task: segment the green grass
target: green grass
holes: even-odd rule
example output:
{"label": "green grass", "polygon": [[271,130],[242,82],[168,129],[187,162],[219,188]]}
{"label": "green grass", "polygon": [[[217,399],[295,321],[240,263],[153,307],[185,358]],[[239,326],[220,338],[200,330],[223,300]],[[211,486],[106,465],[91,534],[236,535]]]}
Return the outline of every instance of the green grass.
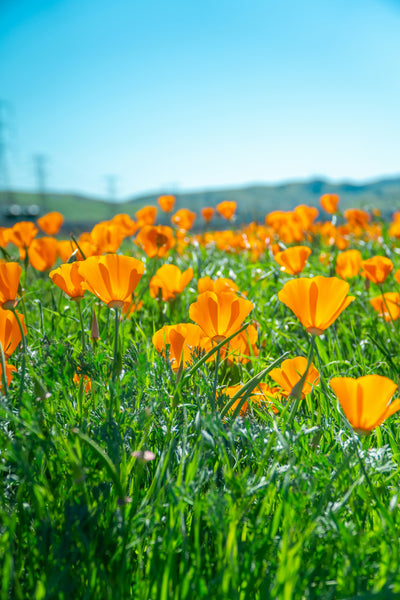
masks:
{"label": "green grass", "polygon": [[[118,358],[120,377],[111,382],[114,321],[107,308],[89,295],[82,301],[83,319],[88,333],[93,309],[98,315],[101,340],[82,351],[78,310],[47,278],[28,269],[25,303],[28,323],[27,371],[22,395],[20,389],[22,354],[17,352],[11,360],[18,368],[7,397],[2,396],[0,406],[0,562],[1,566],[0,599],[136,599],[140,600],[203,599],[382,599],[399,597],[400,477],[399,417],[395,415],[371,435],[361,439],[352,433],[327,382],[332,376],[378,373],[398,381],[400,372],[399,327],[378,320],[368,301],[379,290],[366,290],[362,277],[350,283],[356,299],[317,342],[316,362],[322,382],[302,404],[292,424],[287,411],[280,415],[254,405],[245,419],[224,419],[212,411],[213,367],[206,363],[181,383],[151,344],[152,333],[163,325],[188,321],[188,306],[196,300],[197,278],[207,275],[233,276],[255,305],[253,317],[259,324],[260,357],[243,366],[219,370],[225,384],[247,381],[285,353],[307,356],[310,340],[298,320],[276,297],[287,278],[267,254],[254,264],[244,256],[194,248],[185,256],[171,255],[171,261],[183,269],[194,265],[195,278],[173,305],[150,298],[146,273],[139,286],[145,306],[121,326],[122,351]],[[330,274],[319,262],[317,244],[303,275]],[[77,370],[92,377],[92,390],[87,394],[71,380]],[[132,453],[139,450],[153,451],[156,459],[142,464]],[[386,240],[388,252],[399,269],[400,260],[393,243]],[[370,242],[361,248],[365,257],[382,250]],[[138,253],[132,244],[125,243],[124,253]]]}

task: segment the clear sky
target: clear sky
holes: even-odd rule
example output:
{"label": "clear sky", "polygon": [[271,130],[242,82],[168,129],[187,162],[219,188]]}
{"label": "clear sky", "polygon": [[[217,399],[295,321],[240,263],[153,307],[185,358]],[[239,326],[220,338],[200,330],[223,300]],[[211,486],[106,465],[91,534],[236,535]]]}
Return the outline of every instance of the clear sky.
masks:
{"label": "clear sky", "polygon": [[2,119],[9,178],[13,188],[36,189],[33,155],[46,155],[47,189],[107,196],[106,175],[115,175],[116,195],[120,199],[150,191],[174,191],[281,181],[322,176],[334,180],[362,180],[400,174],[400,0],[0,0],[0,98],[3,102]]}

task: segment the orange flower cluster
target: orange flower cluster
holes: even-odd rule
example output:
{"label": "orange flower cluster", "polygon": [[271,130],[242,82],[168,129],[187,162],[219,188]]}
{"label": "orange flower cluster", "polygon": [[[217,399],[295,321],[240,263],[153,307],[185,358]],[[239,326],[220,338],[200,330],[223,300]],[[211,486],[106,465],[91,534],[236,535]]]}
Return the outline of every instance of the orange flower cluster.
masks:
{"label": "orange flower cluster", "polygon": [[[201,352],[207,352],[216,344],[225,340],[240,329],[244,320],[255,306],[250,301],[238,295],[233,289],[236,285],[229,280],[220,279],[214,282],[208,278],[202,278],[198,283],[200,293],[196,301],[189,306],[189,316],[195,324],[181,324],[164,327],[153,335],[153,343],[158,351],[167,357],[172,367],[176,371],[181,366],[186,367],[196,349]],[[246,360],[250,355],[257,356],[258,352],[256,346],[258,335],[256,328],[251,324],[239,334],[233,337],[227,345],[222,347],[220,351],[220,357],[231,362]],[[174,265],[166,265],[160,269]]]}
{"label": "orange flower cluster", "polygon": [[135,258],[114,254],[109,254],[104,256],[92,256],[83,261],[69,265],[63,265],[50,273],[50,277],[54,283],[73,299],[80,300],[85,290],[90,291],[111,308],[123,308],[126,303],[131,303],[132,295],[144,272],[144,264]]}

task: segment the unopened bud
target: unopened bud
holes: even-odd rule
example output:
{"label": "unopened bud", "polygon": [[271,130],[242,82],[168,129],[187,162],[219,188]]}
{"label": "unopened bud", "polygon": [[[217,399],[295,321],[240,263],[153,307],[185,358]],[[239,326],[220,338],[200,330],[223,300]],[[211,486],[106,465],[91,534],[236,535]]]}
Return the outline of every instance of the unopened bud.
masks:
{"label": "unopened bud", "polygon": [[91,339],[95,341],[99,340],[100,339],[99,328],[95,310],[93,309],[91,325]]}

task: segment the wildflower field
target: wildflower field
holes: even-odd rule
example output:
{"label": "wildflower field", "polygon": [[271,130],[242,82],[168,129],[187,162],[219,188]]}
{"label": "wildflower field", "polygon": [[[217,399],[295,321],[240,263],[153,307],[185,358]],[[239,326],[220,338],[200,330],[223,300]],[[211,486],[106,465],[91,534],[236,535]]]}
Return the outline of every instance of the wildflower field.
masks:
{"label": "wildflower field", "polygon": [[[56,212],[0,230],[0,345],[1,375],[0,600],[88,599],[153,600],[218,598],[231,600],[340,598],[381,599],[400,597],[400,403],[398,386],[400,371],[400,212],[394,213],[390,223],[383,222],[377,211],[341,210],[338,196],[324,195],[318,208],[301,205],[289,212],[272,211],[262,224],[235,225],[235,202],[223,202],[215,208],[226,221],[226,230],[213,231],[214,207],[205,207],[200,216],[185,208],[174,213],[174,198],[167,195],[133,215],[120,214],[78,237],[59,234],[63,216]],[[157,225],[157,210],[171,214],[171,226]],[[200,221],[201,233],[190,233]]]}

